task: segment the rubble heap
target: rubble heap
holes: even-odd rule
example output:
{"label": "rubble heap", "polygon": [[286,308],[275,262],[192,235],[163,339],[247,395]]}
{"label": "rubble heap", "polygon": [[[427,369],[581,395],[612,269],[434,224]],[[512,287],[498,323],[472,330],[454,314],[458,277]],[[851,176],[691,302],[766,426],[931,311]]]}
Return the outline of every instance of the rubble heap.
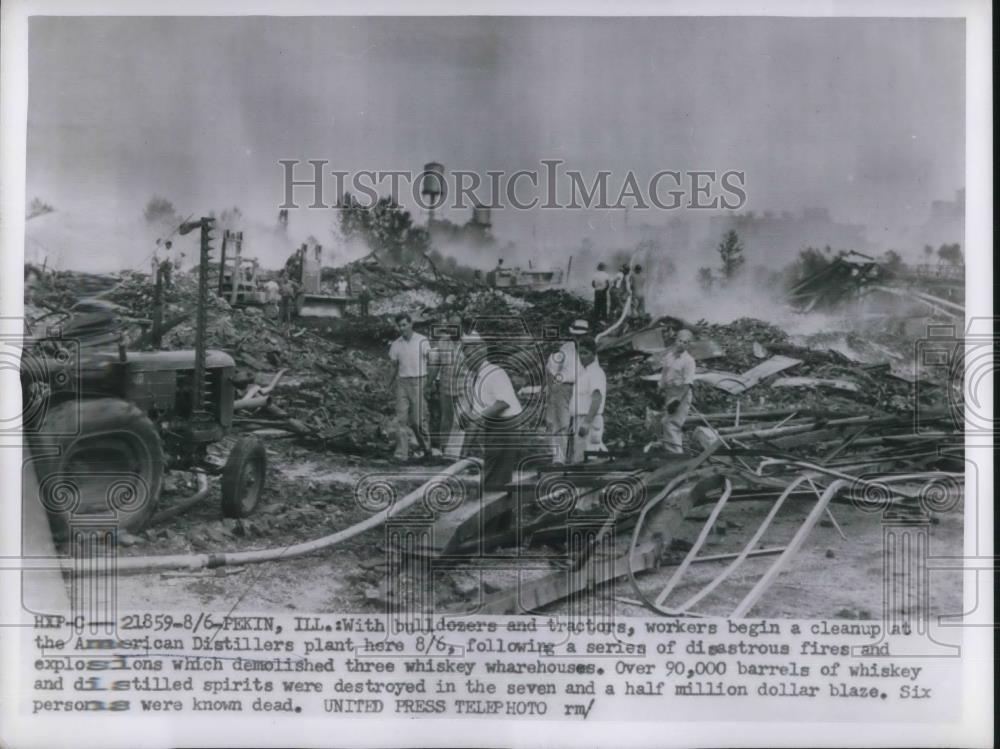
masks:
{"label": "rubble heap", "polygon": [[[353,453],[387,452],[391,449],[393,412],[385,350],[396,334],[392,318],[398,311],[409,311],[423,327],[454,313],[495,326],[516,321],[547,349],[559,344],[551,334],[564,332],[572,319],[589,316],[590,302],[562,290],[515,290],[508,293],[458,281],[426,270],[409,273],[368,260],[340,268],[353,282],[362,277],[372,296],[371,317],[297,321],[284,326],[257,307],[232,307],[217,295],[209,294],[207,339],[209,347],[228,351],[238,363],[237,382],[265,386],[283,371],[265,409],[240,415],[243,429],[277,427],[298,434],[301,441]],[[656,434],[650,414],[662,408],[655,385],[662,355],[682,327],[695,332],[698,369],[690,427],[717,425],[706,415],[791,408],[835,415],[862,413],[881,415],[913,411],[919,395],[922,405],[947,405],[949,385],[932,373],[917,373],[902,366],[912,358],[913,344],[885,329],[794,338],[774,325],[747,317],[725,324],[641,317],[632,319],[599,342],[600,358],[609,380],[609,405],[605,415],[607,445],[622,447],[645,443]],[[63,308],[97,290],[101,297],[119,305],[135,318],[153,317],[154,291],[148,276],[134,272],[104,277],[48,273],[34,287],[34,301],[43,309]],[[197,277],[194,271],[176,274],[164,291],[166,329],[161,348],[178,349],[193,347]]]}

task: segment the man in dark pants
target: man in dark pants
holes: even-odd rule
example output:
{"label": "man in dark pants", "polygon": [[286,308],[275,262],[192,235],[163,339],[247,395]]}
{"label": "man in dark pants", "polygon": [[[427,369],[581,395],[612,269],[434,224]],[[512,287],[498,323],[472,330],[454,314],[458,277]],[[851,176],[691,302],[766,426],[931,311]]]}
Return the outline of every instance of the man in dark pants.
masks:
{"label": "man in dark pants", "polygon": [[282,271],[280,282],[280,317],[282,324],[287,325],[291,323],[293,316],[295,312],[296,300],[298,293],[298,284],[290,278]]}
{"label": "man in dark pants", "polygon": [[605,263],[599,262],[592,280],[592,286],[594,290],[594,301],[593,318],[595,325],[607,321],[610,315],[609,302],[609,293],[611,280],[607,272]]}
{"label": "man in dark pants", "polygon": [[479,348],[471,357],[478,363],[470,395],[472,427],[482,434],[484,446],[484,472],[483,483],[486,491],[502,491],[510,483],[517,468],[523,447],[522,426],[521,422],[523,410],[508,374],[498,363],[499,348],[494,344],[474,344],[475,348],[485,346],[485,352]]}
{"label": "man in dark pants", "polygon": [[440,450],[447,455],[456,455],[460,449],[457,432],[456,403],[462,391],[461,374],[461,335],[462,317],[457,313],[452,313],[443,324],[433,328],[435,335],[431,345],[430,362],[425,387],[428,399],[432,401],[436,392],[439,405],[438,412],[439,419],[434,424],[437,428],[431,430],[432,440],[436,437]]}
{"label": "man in dark pants", "polygon": [[484,340],[475,329],[475,318],[464,315],[461,319],[461,334],[460,365],[457,370],[458,376],[455,389],[456,397],[455,407],[456,411],[455,423],[461,433],[461,442],[458,452],[459,456],[481,455],[483,451],[482,444],[482,433],[475,430],[463,432],[466,428],[465,423],[459,418],[460,414],[472,415],[471,396],[479,363],[476,352],[485,357],[485,348],[480,347]]}

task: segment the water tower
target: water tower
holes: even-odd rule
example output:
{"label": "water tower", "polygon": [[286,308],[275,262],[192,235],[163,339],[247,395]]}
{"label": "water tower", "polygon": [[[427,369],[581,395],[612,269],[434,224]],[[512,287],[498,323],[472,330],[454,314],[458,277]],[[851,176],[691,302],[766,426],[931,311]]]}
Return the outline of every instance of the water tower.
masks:
{"label": "water tower", "polygon": [[434,222],[434,210],[443,202],[445,194],[445,187],[444,166],[436,161],[425,164],[422,175],[421,196],[425,198],[428,209],[428,228]]}

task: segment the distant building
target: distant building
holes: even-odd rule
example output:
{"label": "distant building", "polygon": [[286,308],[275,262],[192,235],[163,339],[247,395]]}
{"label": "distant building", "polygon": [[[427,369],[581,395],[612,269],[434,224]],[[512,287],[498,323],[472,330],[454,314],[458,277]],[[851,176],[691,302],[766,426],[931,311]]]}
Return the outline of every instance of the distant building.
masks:
{"label": "distant building", "polygon": [[954,200],[937,200],[932,202],[925,222],[907,231],[908,243],[914,251],[929,245],[936,249],[941,245],[957,243],[965,248],[965,188],[956,191]]}
{"label": "distant building", "polygon": [[932,202],[930,218],[932,221],[949,220],[960,220],[964,221],[965,209],[965,189],[963,188],[956,191],[956,199],[952,201],[937,200]]}
{"label": "distant building", "polygon": [[436,249],[446,250],[449,245],[460,244],[468,246],[487,247],[491,246],[496,242],[492,234],[492,229],[490,209],[483,206],[476,206],[472,211],[470,220],[463,225],[459,225],[445,219],[430,218],[427,227],[432,243]]}

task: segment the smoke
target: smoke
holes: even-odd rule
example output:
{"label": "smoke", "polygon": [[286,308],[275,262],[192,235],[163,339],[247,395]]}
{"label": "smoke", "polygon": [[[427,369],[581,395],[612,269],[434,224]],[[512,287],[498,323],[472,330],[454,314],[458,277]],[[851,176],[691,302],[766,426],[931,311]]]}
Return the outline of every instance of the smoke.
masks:
{"label": "smoke", "polygon": [[37,216],[26,223],[25,261],[57,270],[74,270],[98,273],[115,273],[125,269],[149,273],[154,254],[161,260],[169,258],[180,263],[182,270],[197,265],[200,250],[197,231],[181,237],[176,230],[182,220],[213,214],[217,217],[212,257],[218,260],[224,230],[243,231],[243,257],[257,259],[263,269],[280,269],[293,252],[304,242],[312,240],[322,245],[324,265],[340,265],[365,255],[369,251],[362,243],[345,241],[330,231],[330,218],[327,214],[324,221],[296,226],[294,220],[287,228],[245,215],[232,207],[211,211],[163,213],[146,220],[140,211],[133,217],[124,217],[110,210],[60,211]]}
{"label": "smoke", "polygon": [[[792,335],[810,336],[822,333],[855,331],[861,323],[876,324],[887,317],[902,318],[915,313],[905,299],[890,299],[876,310],[870,305],[857,304],[831,313],[818,311],[802,314],[786,303],[784,272],[798,257],[798,250],[814,243],[807,234],[797,243],[773,248],[743,241],[745,264],[741,273],[728,282],[721,278],[718,244],[722,234],[716,236],[709,222],[705,221],[684,227],[680,222],[661,228],[644,227],[630,233],[619,230],[591,231],[585,237],[564,241],[563,246],[573,247],[573,271],[566,285],[569,290],[589,298],[592,294],[591,282],[598,262],[604,262],[610,275],[614,275],[622,261],[628,261],[632,268],[641,265],[642,271],[633,278],[644,294],[646,311],[653,317],[670,316],[696,323],[726,324],[740,318],[749,317],[770,321]],[[698,279],[699,269],[710,268],[714,279],[712,287],[706,290]],[[724,221],[713,226],[716,233],[730,227]]]}

